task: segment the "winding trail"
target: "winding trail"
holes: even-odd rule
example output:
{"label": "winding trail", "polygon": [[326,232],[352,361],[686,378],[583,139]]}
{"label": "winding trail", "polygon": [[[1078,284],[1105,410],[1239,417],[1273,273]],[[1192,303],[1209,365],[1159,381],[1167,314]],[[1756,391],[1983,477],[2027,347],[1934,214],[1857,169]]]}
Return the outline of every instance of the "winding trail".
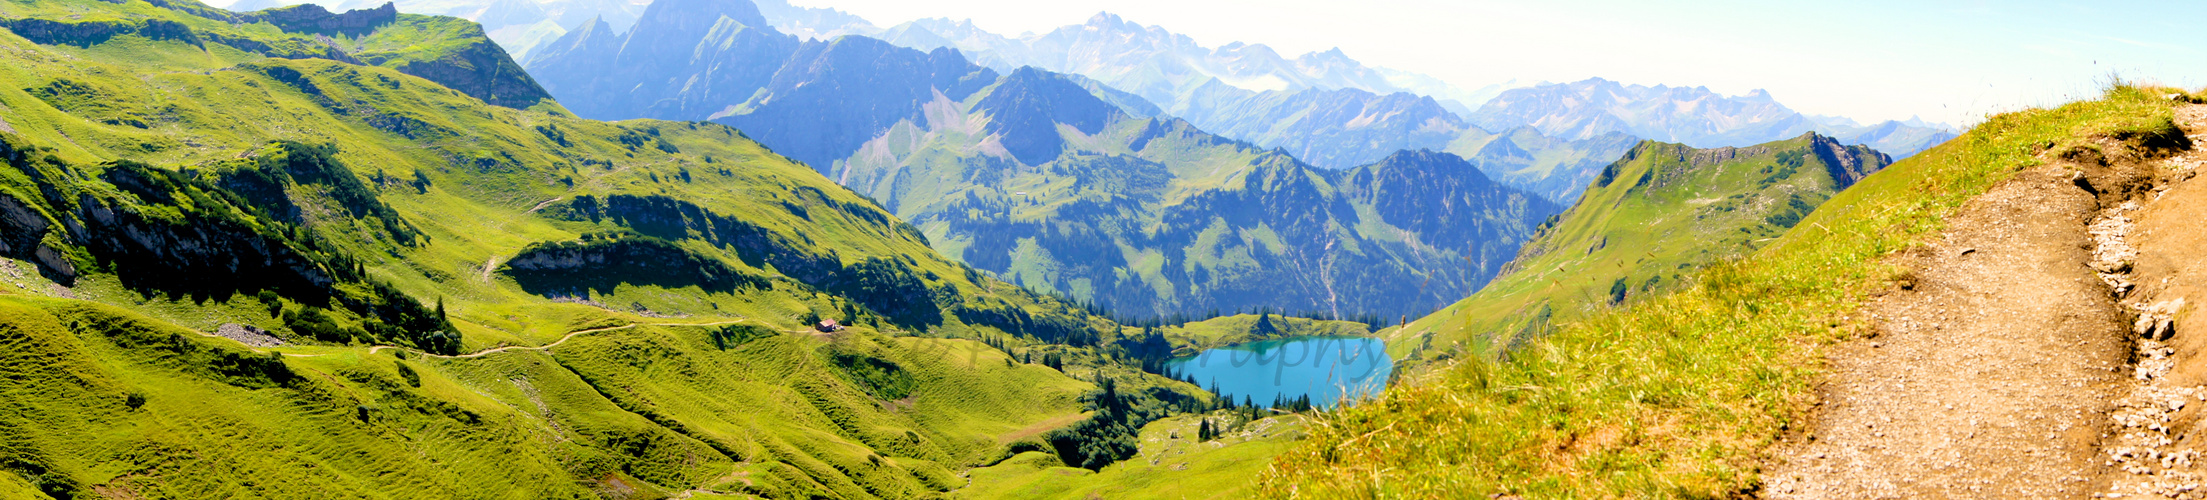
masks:
{"label": "winding trail", "polygon": [[545,208],[551,204],[565,198],[563,197],[554,197],[552,198],[537,204],[525,213],[535,213]]}
{"label": "winding trail", "polygon": [[[2136,209],[2141,184],[2149,184],[2164,161],[2144,161],[2106,140],[2112,162],[2084,164],[2052,158],[1992,187],[1953,215],[1937,239],[1892,257],[1912,271],[1862,310],[1871,337],[1834,346],[1830,354],[1830,369],[1806,428],[1777,444],[1759,496],[1778,498],[2101,498],[2112,485],[2110,450],[2119,445],[2120,402],[2132,399],[2146,366],[2133,366],[2135,347],[2153,343],[2133,341],[2130,314],[2117,303],[2128,287],[2111,286],[2117,264],[2108,258],[2110,221]],[[2184,126],[2195,129],[2204,124],[2188,119]]]}
{"label": "winding trail", "polygon": [[492,281],[492,275],[498,264],[498,256],[494,255],[486,260],[478,277],[479,282],[488,283]]}

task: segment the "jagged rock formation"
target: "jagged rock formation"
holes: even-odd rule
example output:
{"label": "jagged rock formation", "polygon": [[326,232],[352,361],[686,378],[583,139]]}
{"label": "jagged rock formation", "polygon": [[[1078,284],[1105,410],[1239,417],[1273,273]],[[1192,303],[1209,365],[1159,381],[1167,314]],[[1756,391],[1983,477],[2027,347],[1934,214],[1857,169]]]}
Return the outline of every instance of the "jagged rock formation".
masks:
{"label": "jagged rock formation", "polygon": [[331,13],[320,5],[305,4],[288,7],[269,9],[237,16],[237,22],[267,22],[286,32],[320,34],[336,36],[361,37],[383,26],[396,22],[398,18],[398,10],[393,3],[387,2],[378,7],[371,9],[353,10],[342,13]]}

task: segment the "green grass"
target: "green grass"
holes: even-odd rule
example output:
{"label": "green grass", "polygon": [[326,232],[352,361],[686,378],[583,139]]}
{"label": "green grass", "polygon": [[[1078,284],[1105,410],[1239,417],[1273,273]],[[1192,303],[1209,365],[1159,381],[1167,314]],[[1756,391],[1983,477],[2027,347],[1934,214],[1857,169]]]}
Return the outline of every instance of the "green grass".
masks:
{"label": "green grass", "polygon": [[[575,335],[556,347],[451,359],[306,338],[288,329],[253,292],[200,297],[135,286],[61,232],[46,235],[85,274],[66,290],[39,276],[27,249],[11,250],[0,295],[0,340],[19,346],[4,354],[25,376],[0,382],[10,406],[0,414],[0,495],[49,483],[88,492],[103,488],[155,497],[580,497],[671,494],[688,490],[777,497],[923,497],[961,486],[957,473],[1005,455],[1006,436],[1077,416],[1093,380],[1200,395],[1200,389],[1142,374],[1091,348],[1056,345],[967,321],[955,311],[971,306],[1073,331],[1117,332],[1109,321],[976,273],[933,252],[922,235],[863,197],[717,124],[652,121],[609,123],[576,119],[554,105],[503,107],[390,67],[262,57],[216,43],[200,45],[125,35],[87,46],[43,45],[0,32],[0,108],[11,144],[40,146],[67,184],[0,167],[0,190],[56,223],[83,215],[36,194],[50,186],[95,194],[136,212],[171,217],[216,214],[289,245],[365,266],[365,278],[331,285],[345,290],[383,282],[423,304],[442,304],[465,353],[507,346],[545,346],[582,330],[635,326]],[[655,234],[715,273],[732,272],[764,281],[725,287],[615,280],[569,301],[527,291],[502,265],[533,245],[554,246],[599,232],[648,230],[647,222],[550,216],[579,195],[651,197],[702,209],[755,230],[734,242],[687,227]],[[295,183],[287,198],[304,208],[298,221],[280,220],[212,195],[166,202],[131,195],[99,178],[125,159],[168,171],[212,173],[271,154],[274,140],[334,146],[336,166],[360,183]],[[160,20],[270,43],[301,38],[261,24],[235,26],[135,2],[4,0],[0,18]],[[402,15],[400,22],[350,43],[403,60],[440,60],[444,50],[486,44],[470,23]],[[280,365],[299,375],[286,383],[256,382],[222,370],[257,352],[200,334],[226,323],[255,324],[293,342]],[[918,303],[941,309],[932,323],[894,322],[857,301],[888,285],[926,287]],[[838,272],[868,261],[895,280],[837,283],[812,270],[779,267],[752,244],[809,256]],[[1011,349],[1062,352],[1068,373],[1014,361],[979,338],[998,339]],[[367,324],[365,313],[287,293],[274,301],[287,309],[325,307],[342,328]],[[811,336],[802,323],[815,314],[857,325],[834,336]],[[122,407],[132,390],[147,396],[144,410]],[[715,341],[722,324],[757,328]],[[391,227],[418,229],[423,238],[409,245]],[[39,95],[62,79],[89,84]]]}
{"label": "green grass", "polygon": [[1273,326],[1269,332],[1259,332],[1260,314],[1238,314],[1182,324],[1159,327],[1155,330],[1174,345],[1176,356],[1192,356],[1204,350],[1257,341],[1299,337],[1366,337],[1371,333],[1367,325],[1351,321],[1323,320],[1268,314],[1268,320]]}
{"label": "green grass", "polygon": [[[1412,365],[1465,354],[1488,355],[1545,333],[1553,326],[1681,288],[1698,266],[1743,255],[1776,240],[1807,212],[1834,195],[1843,184],[1829,174],[1811,139],[1806,136],[1744,148],[1707,150],[1647,141],[1607,169],[1611,183],[1595,182],[1572,208],[1556,218],[1519,252],[1509,271],[1466,299],[1402,327],[1384,330],[1391,355]],[[1736,150],[1727,160],[1696,164],[1687,158]],[[1865,154],[1865,171],[1884,166],[1873,157]]]}
{"label": "green grass", "polygon": [[1519,495],[1546,498],[1607,497],[1714,497],[1752,494],[1765,451],[1782,429],[1801,423],[1822,365],[1822,345],[1848,337],[1861,325],[1846,319],[1900,270],[1882,258],[1935,234],[1945,216],[2015,171],[2039,162],[2036,155],[2063,142],[2167,128],[2172,106],[2159,89],[2117,87],[2100,100],[1994,116],[1962,137],[1896,164],[1833,198],[1773,246],[1696,272],[1687,289],[1560,326],[1554,334],[1510,351],[1506,359],[1466,359],[1430,377],[1397,385],[1373,401],[1317,416],[1308,428],[1312,438],[1281,457],[1261,478],[1261,493],[1276,497],[1342,498]]}
{"label": "green grass", "polygon": [[1157,499],[1246,499],[1253,493],[1251,480],[1268,466],[1275,456],[1292,448],[1302,437],[1303,417],[1284,416],[1243,423],[1236,417],[1221,413],[1207,417],[1220,426],[1238,424],[1210,442],[1197,441],[1198,416],[1182,416],[1156,421],[1142,428],[1140,456],[1096,471],[1063,466],[1055,456],[1041,452],[1024,452],[993,466],[971,470],[972,486],[952,493],[951,498],[1060,499],[1098,498]]}

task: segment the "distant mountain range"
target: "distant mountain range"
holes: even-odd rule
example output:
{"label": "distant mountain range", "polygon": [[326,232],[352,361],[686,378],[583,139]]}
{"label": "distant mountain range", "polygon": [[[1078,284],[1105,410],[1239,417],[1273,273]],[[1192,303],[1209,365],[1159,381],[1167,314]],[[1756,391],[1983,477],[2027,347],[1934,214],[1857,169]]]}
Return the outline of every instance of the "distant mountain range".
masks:
{"label": "distant mountain range", "polygon": [[1565,84],[1547,84],[1505,91],[1466,117],[1471,123],[1494,131],[1531,126],[1546,135],[1570,139],[1586,139],[1613,132],[1706,148],[1749,145],[1792,137],[1812,131],[1831,136],[1843,143],[1867,145],[1897,157],[1905,157],[1956,136],[1950,127],[1925,123],[1889,121],[1865,127],[1845,118],[1813,117],[1791,110],[1760,89],[1743,96],[1724,96],[1702,87],[1683,87],[1627,85],[1598,78]]}
{"label": "distant mountain range", "polygon": [[[1703,147],[1743,146],[1815,132],[1905,157],[1953,136],[1950,127],[1916,121],[1862,125],[1844,118],[1802,115],[1756,91],[1744,96],[1723,96],[1702,88],[1625,85],[1599,79],[1506,90],[1495,84],[1468,91],[1426,75],[1367,66],[1334,49],[1287,59],[1263,44],[1232,43],[1210,48],[1158,26],[1144,26],[1107,13],[1044,33],[1011,37],[982,30],[969,21],[922,19],[884,28],[839,9],[791,6],[786,0],[760,0],[752,17],[736,22],[749,30],[715,34],[721,37],[775,36],[787,48],[853,34],[927,52],[954,48],[971,64],[1004,74],[1026,65],[1078,77],[1083,87],[1133,116],[1180,116],[1203,130],[1287,152],[1319,168],[1343,169],[1371,163],[1401,150],[1429,149],[1462,155],[1494,178],[1563,203],[1571,202],[1593,172],[1642,137]],[[590,43],[609,43],[644,14],[645,4],[626,0],[404,0],[401,10],[447,14],[477,20],[520,61],[552,57],[545,49],[570,32],[588,32]],[[605,92],[655,96],[650,104],[620,103],[602,110],[593,102],[566,102],[584,116],[608,116],[606,110],[646,110],[645,117],[695,118],[699,107],[721,107],[749,96],[704,95],[718,88],[756,88],[755,84],[704,85],[691,81],[643,81],[666,71],[635,69],[633,56],[600,68],[631,73],[635,78]],[[739,55],[759,44],[721,44],[687,55],[684,60],[722,68],[700,73],[708,78],[765,80],[770,73],[734,74],[772,65],[748,57],[776,58],[788,48]],[[837,131],[819,131],[845,147],[857,140]],[[836,158],[793,151],[795,157],[817,164]],[[714,109],[713,117],[736,113],[731,109]],[[675,87],[688,90],[653,91],[646,87]],[[244,0],[243,6],[281,0]],[[346,0],[348,6],[376,0]]]}
{"label": "distant mountain range", "polygon": [[975,63],[1004,71],[1028,65],[1057,72],[1084,75],[1159,104],[1168,114],[1186,114],[1192,93],[1212,82],[1257,92],[1271,91],[1356,89],[1379,94],[1406,92],[1433,97],[1460,114],[1502,90],[1497,84],[1467,91],[1426,75],[1366,66],[1336,49],[1286,58],[1264,44],[1231,43],[1217,47],[1204,47],[1188,37],[1157,27],[1130,22],[1110,13],[1100,13],[1081,24],[1064,26],[1046,33],[1012,37],[984,31],[967,20],[936,18],[915,20],[884,29],[834,9],[769,8],[761,4],[770,22],[785,32],[820,38],[849,34],[877,37],[893,44],[924,50],[947,47],[966,53]]}
{"label": "distant mountain range", "polygon": [[[878,37],[893,44],[921,49],[957,48],[978,64],[1005,71],[1024,65],[1084,76],[1152,102],[1167,115],[1181,117],[1203,129],[1268,148],[1281,148],[1316,166],[1339,169],[1366,164],[1403,149],[1441,149],[1471,159],[1490,175],[1565,203],[1574,198],[1592,172],[1631,146],[1638,137],[1705,147],[1744,146],[1793,137],[1811,131],[1904,157],[1954,136],[1949,127],[1913,121],[1862,126],[1844,118],[1810,117],[1785,107],[1760,90],[1745,96],[1722,96],[1704,88],[1627,86],[1600,79],[1506,90],[1494,85],[1468,92],[1427,76],[1364,66],[1337,49],[1286,59],[1262,44],[1232,43],[1211,49],[1158,26],[1144,26],[1107,13],[1044,34],[1009,37],[981,30],[969,21],[922,19],[882,29],[839,10],[791,7],[766,17],[784,31],[827,37],[854,34]],[[1517,139],[1498,143],[1490,139],[1503,134]]]}
{"label": "distant mountain range", "polygon": [[[661,0],[646,9],[635,27],[619,33],[603,22],[576,30],[537,50],[526,65],[545,87],[579,116],[601,119],[708,119],[735,127],[775,151],[812,166],[918,225],[938,250],[1008,279],[1140,316],[1270,308],[1338,314],[1418,315],[1474,291],[1512,254],[1534,224],[1560,208],[1540,197],[1495,182],[1457,155],[1425,151],[1399,152],[1350,170],[1312,168],[1289,153],[1211,134],[1187,120],[1159,116],[1149,101],[1084,78],[1029,67],[1003,72],[966,60],[958,50],[939,47],[927,53],[859,35],[807,40],[764,25],[760,11],[741,1]],[[1452,128],[1438,142],[1462,135]],[[1434,119],[1455,120],[1439,110]]]}

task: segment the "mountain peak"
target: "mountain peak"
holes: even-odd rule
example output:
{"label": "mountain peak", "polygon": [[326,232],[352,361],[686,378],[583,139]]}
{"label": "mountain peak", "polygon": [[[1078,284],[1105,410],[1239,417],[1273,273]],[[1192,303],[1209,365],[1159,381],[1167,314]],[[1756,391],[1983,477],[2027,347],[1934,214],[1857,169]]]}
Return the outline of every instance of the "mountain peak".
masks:
{"label": "mountain peak", "polygon": [[700,31],[717,23],[719,18],[726,17],[748,27],[758,29],[770,29],[770,25],[755,4],[748,0],[656,0],[647,7],[636,26],[631,28],[631,32],[647,29],[658,31],[669,29],[682,32]]}
{"label": "mountain peak", "polygon": [[1108,122],[1124,115],[1117,108],[1099,99],[1077,83],[1063,76],[1028,66],[1022,66],[1000,80],[995,89],[974,106],[974,110],[989,115],[988,131],[1001,136],[1001,142],[1017,161],[1029,165],[1039,165],[1057,158],[1065,149],[1064,139],[1059,135],[1057,124],[1069,125],[1087,134],[1099,133]]}
{"label": "mountain peak", "polygon": [[1299,62],[1323,64],[1356,64],[1356,62],[1345,54],[1339,47],[1334,47],[1324,51],[1307,53],[1298,58]]}
{"label": "mountain peak", "polygon": [[1104,11],[1100,11],[1084,23],[1087,27],[1096,28],[1117,28],[1125,26],[1129,23],[1117,15]]}

